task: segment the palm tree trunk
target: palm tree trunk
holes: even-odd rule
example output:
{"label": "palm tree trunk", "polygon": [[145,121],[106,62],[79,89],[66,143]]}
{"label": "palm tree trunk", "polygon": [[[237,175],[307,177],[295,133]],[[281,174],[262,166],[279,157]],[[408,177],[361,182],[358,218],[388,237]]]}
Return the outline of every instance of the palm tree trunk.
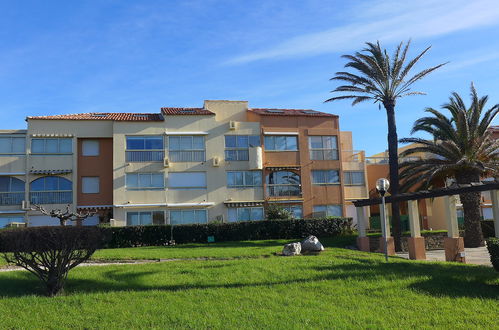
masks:
{"label": "palm tree trunk", "polygon": [[[398,158],[398,141],[395,117],[395,102],[383,102],[387,113],[388,129],[388,143],[389,163],[390,185],[390,191],[391,195],[397,195],[399,192],[399,181]],[[393,231],[393,234],[396,251],[401,251],[401,233],[400,212],[399,203],[391,203]]]}
{"label": "palm tree trunk", "polygon": [[[464,241],[465,247],[471,248],[484,246],[484,241],[481,226],[481,217],[480,212],[481,196],[481,192],[473,192],[471,193],[464,193],[459,195],[463,207],[464,215],[464,229],[465,227]],[[456,179],[459,184],[468,184],[472,182],[479,182],[480,178],[479,174],[469,173],[465,173],[456,175]]]}

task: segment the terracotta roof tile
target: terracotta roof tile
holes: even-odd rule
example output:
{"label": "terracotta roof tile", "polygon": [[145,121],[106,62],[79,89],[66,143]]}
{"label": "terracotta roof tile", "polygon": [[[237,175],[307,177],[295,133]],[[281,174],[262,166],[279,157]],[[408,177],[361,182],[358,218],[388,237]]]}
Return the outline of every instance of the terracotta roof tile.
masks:
{"label": "terracotta roof tile", "polygon": [[164,120],[161,114],[157,113],[83,113],[79,114],[54,115],[48,116],[30,116],[26,119],[47,120],[101,120],[124,121],[162,121]]}
{"label": "terracotta roof tile", "polygon": [[161,112],[165,115],[215,115],[215,113],[203,108],[188,108],[168,107],[163,107],[162,109],[161,107]]}
{"label": "terracotta roof tile", "polygon": [[336,115],[330,114],[313,110],[307,109],[285,109],[263,108],[252,108],[247,111],[251,111],[260,115],[281,116],[299,116],[322,117],[339,117]]}

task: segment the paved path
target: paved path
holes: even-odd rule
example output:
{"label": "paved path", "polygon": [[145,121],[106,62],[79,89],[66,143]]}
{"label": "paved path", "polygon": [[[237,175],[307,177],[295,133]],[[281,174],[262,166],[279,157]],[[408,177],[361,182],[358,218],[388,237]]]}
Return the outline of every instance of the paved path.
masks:
{"label": "paved path", "polygon": [[[485,247],[481,247],[477,248],[465,248],[466,259],[466,263],[471,264],[484,265],[488,266],[492,266],[487,248]],[[445,261],[445,255],[444,250],[431,250],[426,252],[426,256],[428,261]],[[398,256],[408,259],[409,258],[408,253],[399,253]]]}

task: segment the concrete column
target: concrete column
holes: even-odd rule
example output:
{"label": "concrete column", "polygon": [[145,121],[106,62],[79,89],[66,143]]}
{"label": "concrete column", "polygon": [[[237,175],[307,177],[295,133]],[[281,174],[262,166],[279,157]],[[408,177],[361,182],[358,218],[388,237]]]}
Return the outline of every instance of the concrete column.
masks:
{"label": "concrete column", "polygon": [[[385,237],[384,235],[386,235],[387,247],[387,251],[389,256],[395,255],[394,239],[391,237],[389,220],[386,208],[386,204],[384,209],[380,203],[380,220],[383,234],[385,234],[380,237],[379,247],[380,245],[380,252],[384,252],[385,242]],[[382,220],[385,215],[386,217],[386,223],[384,228],[383,230],[383,225]]]}
{"label": "concrete column", "polygon": [[494,221],[495,233],[495,237],[499,238],[499,190],[492,190],[494,191],[490,191],[492,202],[492,209]]}
{"label": "concrete column", "polygon": [[369,252],[370,250],[369,243],[369,239],[366,234],[367,225],[368,223],[368,219],[366,213],[366,207],[356,207],[357,217],[358,236],[357,239],[357,246],[359,250]]}
{"label": "concrete column", "polygon": [[426,259],[425,248],[425,242],[424,237],[421,237],[420,228],[419,217],[418,204],[417,200],[409,200],[408,203],[408,211],[411,236],[408,240],[409,258],[415,260],[422,260]]}
{"label": "concrete column", "polygon": [[453,261],[465,263],[464,245],[464,241],[462,237],[459,237],[459,232],[457,219],[456,206],[456,196],[444,196],[445,212],[446,220],[447,224],[448,236],[444,240],[444,245],[445,251],[446,261]]}

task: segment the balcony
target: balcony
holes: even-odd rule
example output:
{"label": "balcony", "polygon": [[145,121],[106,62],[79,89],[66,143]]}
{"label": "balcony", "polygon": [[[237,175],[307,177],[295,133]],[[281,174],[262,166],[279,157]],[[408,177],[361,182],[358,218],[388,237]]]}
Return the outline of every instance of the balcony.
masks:
{"label": "balcony", "polygon": [[169,154],[169,160],[172,162],[204,162],[205,160],[205,152],[204,150],[202,151],[170,151]]}
{"label": "balcony", "polygon": [[126,151],[126,161],[129,162],[163,162],[164,156],[164,150],[142,150],[134,151],[136,150],[132,151]]}
{"label": "balcony", "polygon": [[342,161],[345,162],[353,162],[358,163],[363,162],[366,160],[364,151],[352,150],[343,150],[341,151],[342,155]]}
{"label": "balcony", "polygon": [[[369,164],[377,164],[375,165],[384,164],[389,164],[389,157],[366,157],[366,163]],[[422,159],[419,157],[399,157],[398,161],[400,162],[398,163],[408,162],[420,160]]]}
{"label": "balcony", "polygon": [[296,185],[292,184],[269,184],[268,186],[267,184],[267,189],[268,197],[300,197],[301,195],[301,185],[297,184]]}
{"label": "balcony", "polygon": [[30,192],[30,202],[33,204],[68,204],[72,203],[72,195],[73,195],[72,191],[39,191],[35,192]]}
{"label": "balcony", "polygon": [[1,192],[0,195],[0,205],[21,205],[23,200],[24,200],[24,192]]}

